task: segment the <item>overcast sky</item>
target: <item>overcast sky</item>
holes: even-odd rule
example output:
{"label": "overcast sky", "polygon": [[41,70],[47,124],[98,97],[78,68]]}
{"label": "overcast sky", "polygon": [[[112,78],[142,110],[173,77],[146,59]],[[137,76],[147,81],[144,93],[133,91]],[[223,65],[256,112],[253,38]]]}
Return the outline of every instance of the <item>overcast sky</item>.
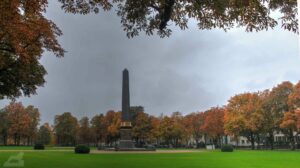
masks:
{"label": "overcast sky", "polygon": [[[38,94],[27,98],[20,98],[24,105],[32,104],[40,109],[42,122],[48,122],[52,123],[55,115],[65,112],[71,112],[78,117],[86,115],[90,117],[100,113],[104,113],[109,110],[121,110],[121,90],[122,70],[127,67],[130,77],[131,105],[143,105],[147,113],[154,115],[169,114],[175,111],[179,111],[185,114],[192,112],[205,110],[213,106],[221,106],[227,103],[228,99],[235,94],[244,92],[261,90],[270,88],[284,81],[288,80],[294,83],[300,80],[300,62],[298,36],[293,33],[279,29],[255,33],[245,33],[243,28],[232,30],[226,33],[220,30],[201,31],[197,29],[196,24],[190,23],[188,31],[181,31],[175,28],[171,37],[163,39],[156,36],[150,36],[141,35],[132,39],[128,39],[120,24],[120,19],[110,12],[83,16],[63,13],[56,1],[49,1],[49,7],[46,15],[58,25],[65,34],[59,39],[63,47],[68,51],[64,58],[56,58],[52,53],[45,53],[42,62],[48,72],[45,86],[38,89]],[[2,107],[8,104],[8,100],[1,100],[0,105]]]}

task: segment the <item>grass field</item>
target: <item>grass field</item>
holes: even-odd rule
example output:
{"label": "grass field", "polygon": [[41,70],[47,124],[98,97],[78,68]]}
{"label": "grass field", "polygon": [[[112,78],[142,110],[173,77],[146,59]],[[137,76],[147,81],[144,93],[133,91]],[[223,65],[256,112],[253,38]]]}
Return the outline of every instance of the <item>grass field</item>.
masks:
{"label": "grass field", "polygon": [[[278,151],[236,151],[232,153],[222,153],[218,151],[202,151],[190,153],[141,153],[137,154],[131,153],[120,153],[98,154],[74,154],[72,150],[66,151],[66,149],[59,151],[60,150],[31,151],[27,146],[27,150],[21,149],[24,153],[23,159],[25,164],[24,167],[33,168],[300,168],[300,152]],[[14,148],[13,151],[9,151],[9,148],[12,149],[13,147],[7,147],[0,150],[0,167],[2,167],[9,157],[19,154],[16,150],[19,148]]]}

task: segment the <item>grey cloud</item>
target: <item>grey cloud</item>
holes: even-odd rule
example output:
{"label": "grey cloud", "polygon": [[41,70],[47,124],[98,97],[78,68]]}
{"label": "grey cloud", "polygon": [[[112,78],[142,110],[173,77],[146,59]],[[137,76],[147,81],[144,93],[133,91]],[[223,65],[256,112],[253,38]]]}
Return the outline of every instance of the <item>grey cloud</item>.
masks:
{"label": "grey cloud", "polygon": [[[64,34],[60,39],[61,43],[68,52],[64,58],[56,58],[50,53],[46,53],[41,61],[45,66],[48,72],[46,78],[47,82],[44,87],[38,89],[38,94],[29,98],[19,98],[25,105],[32,104],[38,107],[42,113],[42,122],[53,122],[54,115],[69,111],[79,117],[86,115],[91,117],[99,113],[104,113],[109,109],[121,110],[121,73],[124,68],[128,68],[130,73],[131,101],[132,105],[140,105],[145,106],[145,110],[152,115],[167,114],[176,111],[186,113],[205,110],[213,106],[224,105],[232,95],[247,91],[255,91],[270,88],[284,80],[298,81],[300,72],[299,66],[300,62],[298,52],[298,36],[292,33],[278,29],[256,33],[246,33],[241,29],[235,29],[226,33],[220,30],[202,31],[197,29],[196,25],[190,23],[190,29],[182,32],[175,28],[172,37],[163,39],[156,36],[149,37],[142,34],[136,38],[128,39],[120,26],[120,19],[110,12],[84,16],[65,14],[56,2],[51,1],[46,16],[56,23],[63,30]],[[5,106],[9,101],[1,100],[0,105]]]}

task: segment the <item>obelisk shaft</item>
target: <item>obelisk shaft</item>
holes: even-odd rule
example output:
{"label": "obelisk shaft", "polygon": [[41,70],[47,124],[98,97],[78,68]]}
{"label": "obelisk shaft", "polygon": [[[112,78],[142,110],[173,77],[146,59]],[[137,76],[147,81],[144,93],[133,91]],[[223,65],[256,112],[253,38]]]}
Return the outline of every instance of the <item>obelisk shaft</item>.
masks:
{"label": "obelisk shaft", "polygon": [[124,69],[123,73],[122,92],[122,120],[120,130],[120,139],[119,143],[118,150],[130,150],[134,148],[134,144],[132,140],[132,136],[131,134],[132,130],[131,119],[130,110],[130,106],[129,79],[129,73],[127,69]]}
{"label": "obelisk shaft", "polygon": [[122,121],[125,122],[129,122],[131,121],[130,110],[130,100],[129,83],[129,73],[127,69],[124,69],[123,72],[122,95]]}

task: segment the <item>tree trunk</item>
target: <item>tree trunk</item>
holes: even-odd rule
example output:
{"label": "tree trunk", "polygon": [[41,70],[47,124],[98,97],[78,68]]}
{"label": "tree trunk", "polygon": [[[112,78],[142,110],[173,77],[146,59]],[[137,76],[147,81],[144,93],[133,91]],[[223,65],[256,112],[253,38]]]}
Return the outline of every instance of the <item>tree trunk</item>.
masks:
{"label": "tree trunk", "polygon": [[15,132],[14,137],[14,144],[16,147],[17,143],[17,134]]}
{"label": "tree trunk", "polygon": [[3,136],[3,142],[4,146],[7,146],[7,135],[5,133]]}
{"label": "tree trunk", "polygon": [[254,136],[252,132],[250,134],[251,148],[253,151],[255,149],[255,145]]}
{"label": "tree trunk", "polygon": [[270,132],[269,135],[270,149],[273,150],[274,150],[274,136],[273,132]]}
{"label": "tree trunk", "polygon": [[196,143],[196,147],[198,150],[199,146],[199,142],[198,138],[195,139]]}
{"label": "tree trunk", "polygon": [[295,141],[293,133],[293,131],[294,130],[290,129],[290,146],[291,150],[295,150]]}
{"label": "tree trunk", "polygon": [[228,142],[228,135],[225,135],[225,143],[227,146]]}
{"label": "tree trunk", "polygon": [[257,149],[260,149],[260,136],[261,135],[257,134]]}

